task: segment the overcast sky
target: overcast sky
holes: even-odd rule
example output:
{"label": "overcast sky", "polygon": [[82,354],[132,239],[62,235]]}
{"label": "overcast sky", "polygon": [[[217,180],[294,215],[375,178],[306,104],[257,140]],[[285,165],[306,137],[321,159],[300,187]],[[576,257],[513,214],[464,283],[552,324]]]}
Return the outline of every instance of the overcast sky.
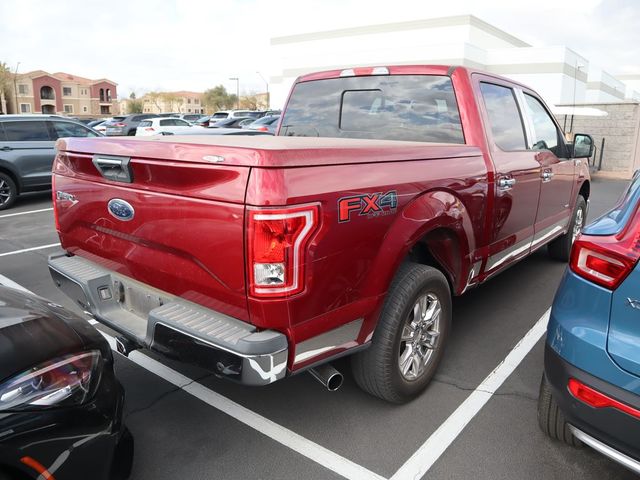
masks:
{"label": "overcast sky", "polygon": [[186,90],[201,91],[221,83],[234,92],[236,84],[228,77],[240,77],[241,91],[264,91],[265,85],[256,71],[267,77],[269,70],[269,38],[277,36],[352,26],[463,14],[472,14],[535,46],[565,45],[610,73],[640,73],[640,0],[536,0],[532,2],[505,0],[445,1],[421,0],[136,0],[99,2],[91,0],[1,0],[0,5],[0,61],[6,61],[13,70],[20,61],[19,72],[41,69],[51,72],[62,71],[90,78],[109,78],[117,83],[120,96],[152,90]]}

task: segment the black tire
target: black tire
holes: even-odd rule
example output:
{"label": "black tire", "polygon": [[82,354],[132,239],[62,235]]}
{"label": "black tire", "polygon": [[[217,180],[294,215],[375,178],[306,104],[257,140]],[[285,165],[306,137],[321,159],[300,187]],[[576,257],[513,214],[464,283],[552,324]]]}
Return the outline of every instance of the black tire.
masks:
{"label": "black tire", "polygon": [[135,128],[130,130],[129,130],[127,134],[127,136],[135,136],[136,134],[136,130]]}
{"label": "black tire", "polygon": [[554,398],[550,387],[544,375],[541,382],[538,404],[538,422],[542,431],[553,439],[559,440],[573,447],[580,447],[582,444],[578,439],[574,437],[569,428],[569,425]]}
{"label": "black tire", "polygon": [[[355,380],[364,391],[392,403],[403,403],[414,398],[426,388],[435,373],[443,355],[451,324],[451,295],[447,279],[440,271],[430,266],[413,263],[404,263],[397,273],[388,292],[378,324],[368,349],[356,354],[352,358],[352,368]],[[415,372],[415,378],[408,379],[412,374],[408,371],[402,374],[400,364],[400,353],[423,352],[428,357],[422,371],[417,371],[414,362],[408,367]],[[439,315],[434,314],[432,318],[438,318],[428,328],[426,319],[418,329],[412,329],[417,304],[420,299],[426,299],[421,311],[428,311],[432,307],[441,306]],[[434,347],[425,347],[420,341],[415,351],[415,342],[403,341],[402,337],[406,327],[416,335],[416,340],[430,338]],[[415,358],[414,354],[406,358]]]}
{"label": "black tire", "polygon": [[11,177],[4,173],[0,172],[0,210],[4,210],[10,208],[15,202],[18,195],[18,191],[17,187],[15,183]]}
{"label": "black tire", "polygon": [[[551,258],[565,262],[569,261],[572,246],[575,238],[574,231],[578,226],[578,233],[581,231],[585,224],[586,219],[587,207],[586,201],[582,195],[578,195],[576,202],[576,204],[567,233],[555,239],[550,243],[548,245],[548,252]],[[579,221],[580,225],[576,225]]]}

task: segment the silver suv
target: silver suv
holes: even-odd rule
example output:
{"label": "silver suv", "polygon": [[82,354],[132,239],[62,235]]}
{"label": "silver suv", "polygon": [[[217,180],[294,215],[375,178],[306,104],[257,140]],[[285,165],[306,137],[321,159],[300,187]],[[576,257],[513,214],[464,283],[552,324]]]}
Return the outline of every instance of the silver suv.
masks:
{"label": "silver suv", "polygon": [[0,211],[12,206],[19,194],[31,191],[51,189],[51,168],[56,153],[55,142],[58,138],[69,137],[97,137],[102,135],[79,122],[53,115],[1,115],[0,120]]}

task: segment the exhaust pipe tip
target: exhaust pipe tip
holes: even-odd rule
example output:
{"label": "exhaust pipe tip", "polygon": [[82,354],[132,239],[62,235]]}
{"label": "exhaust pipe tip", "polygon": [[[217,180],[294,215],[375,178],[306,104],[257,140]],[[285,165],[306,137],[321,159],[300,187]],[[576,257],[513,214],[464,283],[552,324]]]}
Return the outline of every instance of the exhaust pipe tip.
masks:
{"label": "exhaust pipe tip", "polygon": [[327,388],[331,392],[337,391],[342,386],[343,380],[343,375],[332,366],[327,364],[316,367],[309,370],[312,376]]}

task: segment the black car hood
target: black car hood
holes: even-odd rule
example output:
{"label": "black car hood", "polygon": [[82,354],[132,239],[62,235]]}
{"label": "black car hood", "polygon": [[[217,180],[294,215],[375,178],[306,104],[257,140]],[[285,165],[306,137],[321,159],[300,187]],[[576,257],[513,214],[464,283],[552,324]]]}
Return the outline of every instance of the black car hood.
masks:
{"label": "black car hood", "polygon": [[60,356],[94,348],[104,351],[109,349],[104,339],[87,321],[68,311],[39,297],[0,286],[0,382],[32,367]]}

